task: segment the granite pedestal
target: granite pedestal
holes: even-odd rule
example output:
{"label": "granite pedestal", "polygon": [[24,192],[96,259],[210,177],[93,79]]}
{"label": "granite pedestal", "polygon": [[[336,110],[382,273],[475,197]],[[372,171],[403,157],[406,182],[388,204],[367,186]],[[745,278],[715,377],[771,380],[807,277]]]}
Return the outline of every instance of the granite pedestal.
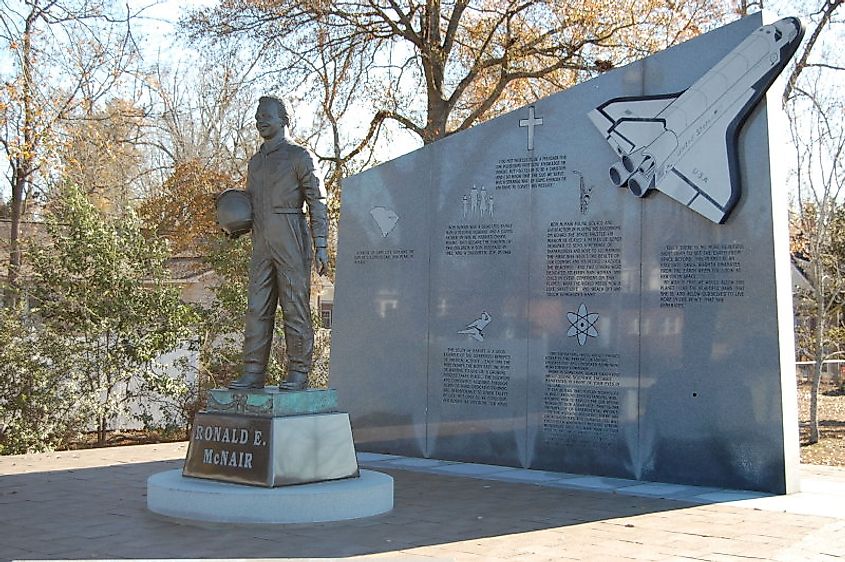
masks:
{"label": "granite pedestal", "polygon": [[392,509],[393,495],[392,478],[369,471],[363,479],[359,473],[348,414],[338,410],[335,390],[280,391],[270,387],[258,390],[215,389],[209,392],[207,409],[195,415],[184,470],[155,474],[148,481],[148,508],[153,512],[173,517],[206,521],[257,523],[283,523],[329,521],[374,515]]}
{"label": "granite pedestal", "polygon": [[209,392],[207,409],[195,417],[187,457],[183,471],[183,476],[270,487],[334,480],[358,476],[358,470],[348,413],[338,412],[335,390],[278,391],[275,387],[260,390],[244,390],[216,389]]}
{"label": "granite pedestal", "polygon": [[393,504],[393,479],[389,475],[369,470],[362,470],[357,478],[281,487],[271,489],[183,477],[178,469],[152,474],[147,483],[147,505],[149,510],[160,515],[179,519],[223,523],[268,524],[310,523],[347,520],[378,515],[391,511]]}

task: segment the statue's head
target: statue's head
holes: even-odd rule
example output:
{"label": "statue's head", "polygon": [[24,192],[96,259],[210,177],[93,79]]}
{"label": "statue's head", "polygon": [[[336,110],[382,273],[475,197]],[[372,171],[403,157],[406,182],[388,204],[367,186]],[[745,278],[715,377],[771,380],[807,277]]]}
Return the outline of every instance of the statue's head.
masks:
{"label": "statue's head", "polygon": [[284,128],[290,124],[288,107],[283,100],[269,96],[264,96],[259,99],[258,107],[255,115],[256,123],[256,128],[263,139],[268,140],[273,138],[284,131]]}

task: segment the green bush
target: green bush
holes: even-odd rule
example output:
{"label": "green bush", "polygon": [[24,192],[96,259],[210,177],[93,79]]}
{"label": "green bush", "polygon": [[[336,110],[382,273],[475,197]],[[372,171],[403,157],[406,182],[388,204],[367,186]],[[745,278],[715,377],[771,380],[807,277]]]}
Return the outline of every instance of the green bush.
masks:
{"label": "green bush", "polygon": [[47,238],[28,247],[31,278],[27,281],[29,309],[3,309],[2,353],[3,386],[0,398],[0,445],[5,453],[40,450],[60,444],[69,433],[95,427],[100,445],[118,416],[156,396],[179,396],[185,392],[185,382],[165,375],[155,360],[190,337],[199,318],[193,309],[181,301],[178,287],[168,283],[166,243],[160,239],[143,237],[138,220],[132,212],[114,219],[97,210],[79,189],[67,185],[48,203]]}

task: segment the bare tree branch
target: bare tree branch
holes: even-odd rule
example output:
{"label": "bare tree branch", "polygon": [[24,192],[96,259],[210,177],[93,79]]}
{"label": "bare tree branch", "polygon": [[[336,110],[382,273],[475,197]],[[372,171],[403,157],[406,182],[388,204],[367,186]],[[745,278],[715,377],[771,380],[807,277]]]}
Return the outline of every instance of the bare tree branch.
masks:
{"label": "bare tree branch", "polygon": [[843,4],[843,0],[825,0],[819,12],[823,16],[816,25],[812,34],[806,42],[801,55],[795,65],[786,82],[786,85],[782,97],[782,105],[786,105],[789,100],[796,85],[799,77],[807,66],[809,57],[813,49],[821,34],[830,22],[834,11]]}

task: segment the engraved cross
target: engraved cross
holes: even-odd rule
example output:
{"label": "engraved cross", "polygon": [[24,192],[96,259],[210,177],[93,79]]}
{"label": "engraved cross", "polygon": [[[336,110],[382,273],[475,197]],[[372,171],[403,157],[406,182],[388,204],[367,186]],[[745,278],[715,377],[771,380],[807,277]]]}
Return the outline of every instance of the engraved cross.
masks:
{"label": "engraved cross", "polygon": [[542,125],[543,121],[542,117],[535,118],[535,110],[534,106],[529,106],[528,111],[529,111],[529,115],[527,119],[521,119],[519,122],[519,127],[527,127],[528,131],[528,150],[534,150],[534,130],[535,126]]}

